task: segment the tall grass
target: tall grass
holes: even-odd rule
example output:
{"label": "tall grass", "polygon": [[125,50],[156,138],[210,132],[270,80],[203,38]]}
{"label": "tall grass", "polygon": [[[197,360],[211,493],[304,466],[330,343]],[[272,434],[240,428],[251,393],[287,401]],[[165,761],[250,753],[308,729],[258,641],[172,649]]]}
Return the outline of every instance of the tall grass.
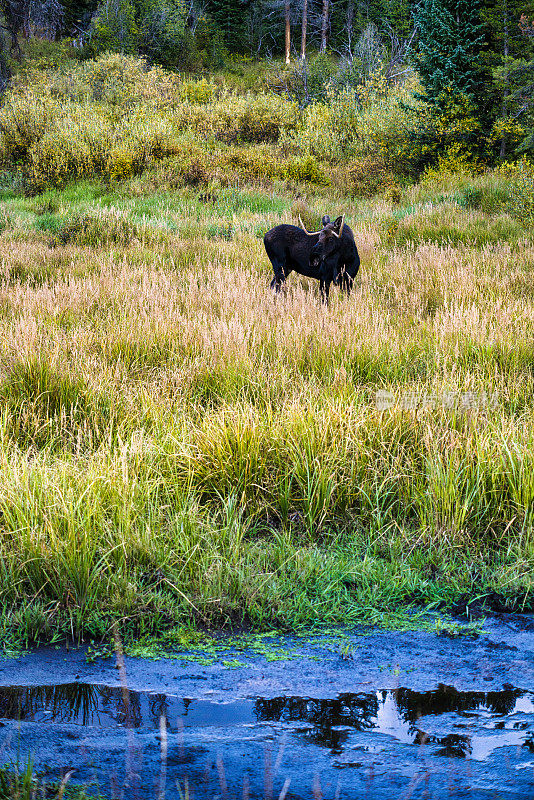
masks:
{"label": "tall grass", "polygon": [[[277,100],[273,122],[264,96],[230,97],[224,88],[182,84],[133,60],[114,57],[78,66],[73,79],[48,76],[40,103],[25,83],[16,86],[0,113],[4,159],[12,185],[2,189],[0,326],[0,621],[6,636],[31,640],[55,635],[102,636],[116,620],[132,631],[154,633],[194,620],[211,625],[238,621],[286,626],[371,619],[414,603],[458,607],[475,603],[519,609],[533,608],[532,592],[534,248],[528,163],[480,176],[429,173],[417,187],[395,187],[369,201],[344,194],[326,157],[320,164],[304,145],[302,120],[292,104]],[[262,236],[273,225],[344,212],[355,232],[363,266],[351,298],[334,294],[329,308],[320,305],[314,284],[290,275],[286,293],[273,298]],[[103,173],[106,182],[85,180],[57,189],[69,177],[92,176]],[[73,133],[69,148],[57,147],[60,128]],[[29,193],[21,193],[18,173],[31,177]],[[390,392],[389,408],[377,406],[377,392]],[[35,165],[47,163],[39,184]]]}
{"label": "tall grass", "polygon": [[[0,516],[1,592],[4,630],[30,640],[62,634],[104,636],[115,618],[132,631],[154,633],[194,620],[217,625],[241,621],[284,626],[369,619],[411,603],[462,607],[475,598],[500,607],[531,608],[533,548],[532,416],[534,307],[531,278],[534,250],[528,226],[516,241],[390,241],[382,234],[392,206],[381,201],[344,204],[364,260],[357,289],[349,299],[335,294],[328,310],[320,305],[314,286],[290,276],[286,295],[271,296],[269,266],[256,232],[291,216],[292,196],[281,189],[265,197],[252,188],[235,195],[221,189],[221,204],[207,206],[188,190],[142,196],[137,178],[114,195],[100,195],[95,187],[8,202],[10,224],[0,240],[4,271],[0,324],[1,464]],[[432,211],[435,224],[469,230],[473,213],[442,200]],[[62,219],[70,206],[71,235],[61,240],[42,227],[43,210]],[[412,226],[423,231],[428,208],[406,197]],[[234,239],[211,238],[211,226],[232,221]],[[392,408],[380,411],[374,399],[379,389],[393,392]],[[313,217],[326,210],[324,198],[309,198],[308,213]],[[108,216],[134,234],[111,237]],[[485,391],[485,401],[461,407],[462,397],[480,398]],[[407,395],[416,397],[414,408],[405,407]]]}

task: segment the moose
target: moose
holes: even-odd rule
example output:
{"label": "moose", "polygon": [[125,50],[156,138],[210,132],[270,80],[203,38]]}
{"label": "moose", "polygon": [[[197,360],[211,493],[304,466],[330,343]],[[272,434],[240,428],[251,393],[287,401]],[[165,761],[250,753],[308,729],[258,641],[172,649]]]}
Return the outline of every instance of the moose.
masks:
{"label": "moose", "polygon": [[331,283],[339,286],[349,294],[360,265],[360,260],[353,233],[349,226],[344,222],[344,215],[331,222],[330,217],[326,214],[322,219],[322,229],[314,232],[308,232],[299,216],[301,227],[287,224],[282,224],[268,231],[264,237],[264,243],[267,254],[273,266],[274,277],[270,287],[279,293],[288,275],[293,271],[299,274],[319,280],[322,301],[328,303],[329,291]]}

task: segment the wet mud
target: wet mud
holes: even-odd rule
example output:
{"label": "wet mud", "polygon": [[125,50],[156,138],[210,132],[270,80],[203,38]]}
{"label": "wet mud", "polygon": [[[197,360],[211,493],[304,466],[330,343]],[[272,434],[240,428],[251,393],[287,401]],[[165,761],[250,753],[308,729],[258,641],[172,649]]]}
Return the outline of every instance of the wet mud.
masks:
{"label": "wet mud", "polygon": [[124,672],[111,658],[88,664],[85,651],[44,648],[24,657],[0,662],[0,749],[3,763],[24,766],[29,755],[43,779],[56,780],[69,773],[71,782],[90,785],[105,797],[158,798],[325,798],[478,798],[534,798],[534,619],[517,615],[490,619],[477,639],[450,638],[423,632],[399,633],[365,632],[345,634],[341,641],[332,636],[272,641],[286,657],[271,661],[263,655],[240,652],[208,664],[182,658],[154,660],[127,658]]}

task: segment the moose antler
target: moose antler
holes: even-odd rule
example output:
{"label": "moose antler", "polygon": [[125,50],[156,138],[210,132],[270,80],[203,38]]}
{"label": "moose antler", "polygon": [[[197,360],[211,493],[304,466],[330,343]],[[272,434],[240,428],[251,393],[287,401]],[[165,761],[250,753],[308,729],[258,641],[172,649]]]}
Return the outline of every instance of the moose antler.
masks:
{"label": "moose antler", "polygon": [[302,228],[309,236],[316,235],[316,234],[321,232],[322,231],[318,231],[310,233],[306,228],[303,223],[301,217],[299,213],[299,218],[300,224]]}
{"label": "moose antler", "polygon": [[336,238],[340,238],[341,237],[344,225],[344,220],[345,214],[343,214],[342,219],[340,226],[339,233],[337,233],[334,231],[332,231],[332,233]]}

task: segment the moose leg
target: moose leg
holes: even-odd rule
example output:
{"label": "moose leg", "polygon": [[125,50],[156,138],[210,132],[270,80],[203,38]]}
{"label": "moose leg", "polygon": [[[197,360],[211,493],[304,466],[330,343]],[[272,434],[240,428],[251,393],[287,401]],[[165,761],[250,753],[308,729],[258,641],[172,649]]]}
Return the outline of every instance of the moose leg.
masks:
{"label": "moose leg", "polygon": [[320,277],[320,290],[321,300],[323,304],[328,305],[330,284],[331,282],[329,278]]}
{"label": "moose leg", "polygon": [[270,287],[270,288],[275,290],[276,294],[280,293],[282,287],[285,282],[285,278],[284,276],[280,277],[275,275],[275,276],[271,282]]}
{"label": "moose leg", "polygon": [[353,284],[353,280],[347,272],[345,272],[342,277],[342,289],[349,297]]}
{"label": "moose leg", "polygon": [[286,278],[286,273],[284,267],[284,262],[280,260],[275,258],[270,258],[273,265],[273,269],[274,275],[272,282],[271,280],[270,288],[275,290],[278,294],[281,290],[281,288]]}

